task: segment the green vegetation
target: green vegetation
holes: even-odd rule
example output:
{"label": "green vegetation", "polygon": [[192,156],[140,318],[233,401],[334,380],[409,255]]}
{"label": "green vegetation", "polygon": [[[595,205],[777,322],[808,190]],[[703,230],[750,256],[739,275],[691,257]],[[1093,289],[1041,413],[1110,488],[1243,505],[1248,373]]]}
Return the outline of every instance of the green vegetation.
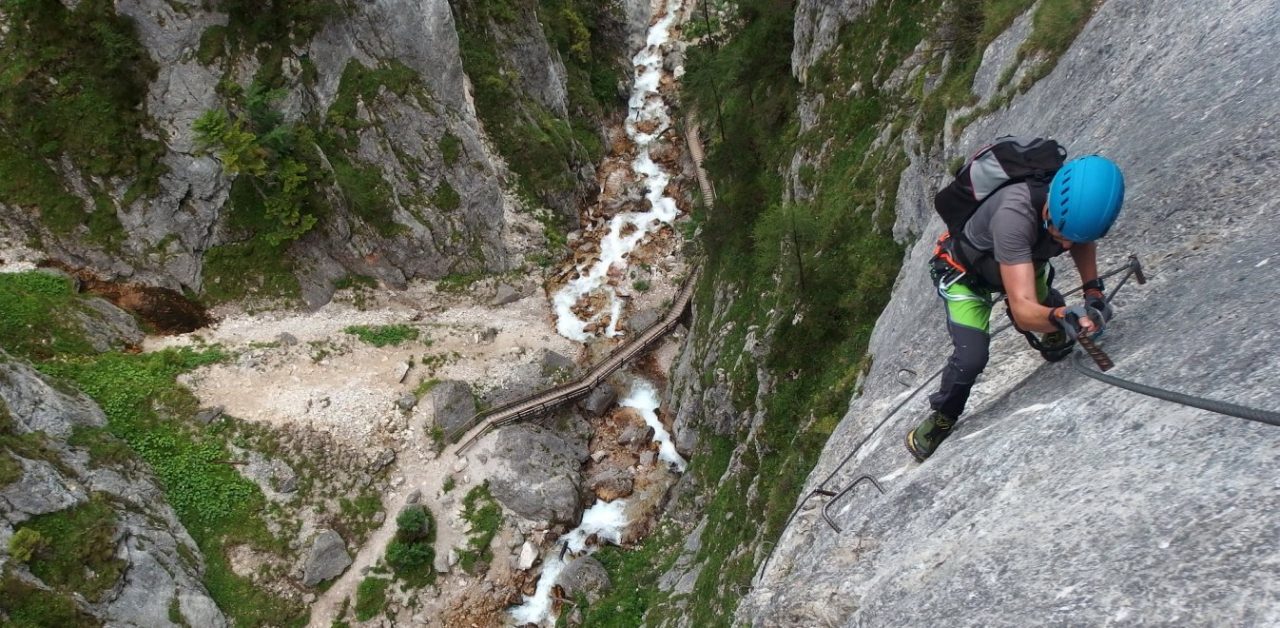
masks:
{"label": "green vegetation", "polygon": [[419,339],[419,330],[408,325],[400,324],[373,326],[360,325],[348,326],[343,330],[347,333],[357,336],[361,341],[376,347],[397,346],[409,341]]}
{"label": "green vegetation", "polygon": [[215,155],[228,174],[237,176],[231,199],[234,225],[247,237],[257,238],[273,247],[296,240],[314,227],[326,203],[316,187],[321,183],[319,158],[314,152],[314,141],[307,127],[284,123],[282,114],[274,108],[286,91],[255,82],[244,95],[237,94],[230,99],[233,110],[217,109],[206,111],[193,124],[197,144]]}
{"label": "green vegetation", "polygon": [[0,490],[22,478],[24,470],[20,462],[10,453],[6,450],[0,450]]}
{"label": "green vegetation", "polygon": [[492,496],[486,482],[471,489],[464,498],[462,517],[470,524],[467,546],[459,552],[459,563],[464,570],[473,574],[477,573],[487,566],[492,557],[490,545],[502,523],[502,512],[500,507]]}
{"label": "green vegetation", "polygon": [[447,180],[441,180],[431,199],[431,204],[442,211],[449,212],[457,209],[461,204],[461,197]]}
{"label": "green vegetation", "polygon": [[220,0],[218,10],[228,16],[225,38],[229,50],[236,54],[256,49],[263,44],[270,48],[258,54],[268,57],[279,53],[278,47],[307,44],[329,19],[342,15],[342,4],[336,0],[277,0],[267,3],[250,0]]}
{"label": "green vegetation", "polygon": [[395,538],[388,544],[385,559],[397,577],[414,587],[420,587],[434,582],[436,574],[433,565],[435,556],[433,546],[435,535],[435,525],[430,513],[425,507],[419,504],[412,504],[405,507],[396,520],[397,530]]}
{"label": "green vegetation", "polygon": [[19,563],[27,563],[38,553],[48,547],[48,541],[37,529],[24,527],[17,530],[9,540],[8,549],[10,556]]}
{"label": "green vegetation", "polygon": [[451,167],[457,164],[461,156],[462,148],[461,140],[457,136],[450,132],[446,132],[439,142],[438,147],[441,153],[443,161],[445,165]]}
{"label": "green vegetation", "polygon": [[115,557],[116,512],[101,494],[95,493],[88,502],[71,508],[35,517],[21,525],[18,532],[24,532],[25,550],[31,572],[45,583],[62,591],[79,593],[92,602],[100,601],[102,594],[111,588],[121,576],[126,562]]}
{"label": "green vegetation", "polygon": [[355,616],[358,621],[367,621],[381,613],[386,603],[386,591],[390,583],[388,579],[370,576],[363,579],[357,587],[355,609]]}
{"label": "green vegetation", "polygon": [[92,627],[102,625],[96,619],[80,611],[70,594],[46,590],[25,583],[6,568],[0,578],[0,613],[7,618],[6,626],[52,628],[69,628]]}
{"label": "green vegetation", "polygon": [[[644,625],[655,625],[668,618],[653,611],[663,594],[654,585],[678,557],[680,545],[679,528],[665,524],[645,538],[639,547],[630,549],[608,546],[593,555],[605,567],[614,585],[599,601],[586,607],[581,625],[596,628],[628,628]],[[719,623],[727,624],[727,618]]]}
{"label": "green vegetation", "polygon": [[[132,22],[116,14],[113,4],[106,0],[84,0],[71,9],[53,0],[7,1],[2,4],[8,29],[0,44],[0,163],[0,201],[38,212],[43,223],[56,233],[67,234],[81,226],[89,227],[89,240],[108,246],[123,238],[115,209],[105,192],[119,185],[106,179],[120,177],[130,186],[123,199],[126,204],[157,189],[157,182],[164,169],[159,161],[164,149],[159,141],[144,138],[142,132],[151,124],[142,102],[157,67],[137,40]],[[81,180],[97,201],[92,209],[69,191],[69,183],[54,165],[64,156],[84,176]]]}
{"label": "green vegetation", "polygon": [[62,275],[40,271],[31,271],[22,273],[0,274],[0,346],[13,355],[34,360],[48,359],[55,355],[84,354],[92,352],[92,346],[83,338],[83,331],[72,314],[77,308],[79,298],[76,294],[73,280]]}

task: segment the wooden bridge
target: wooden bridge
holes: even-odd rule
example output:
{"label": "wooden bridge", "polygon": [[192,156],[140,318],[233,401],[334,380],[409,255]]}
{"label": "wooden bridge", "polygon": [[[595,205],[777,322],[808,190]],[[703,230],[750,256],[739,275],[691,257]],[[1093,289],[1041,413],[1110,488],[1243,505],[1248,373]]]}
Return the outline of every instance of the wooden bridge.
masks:
{"label": "wooden bridge", "polygon": [[689,306],[699,273],[696,269],[686,280],[665,316],[623,345],[616,349],[584,375],[573,381],[476,414],[466,423],[448,434],[450,442],[461,442],[457,452],[462,453],[493,430],[541,415],[555,408],[583,397],[627,363],[642,354],[676,327]]}

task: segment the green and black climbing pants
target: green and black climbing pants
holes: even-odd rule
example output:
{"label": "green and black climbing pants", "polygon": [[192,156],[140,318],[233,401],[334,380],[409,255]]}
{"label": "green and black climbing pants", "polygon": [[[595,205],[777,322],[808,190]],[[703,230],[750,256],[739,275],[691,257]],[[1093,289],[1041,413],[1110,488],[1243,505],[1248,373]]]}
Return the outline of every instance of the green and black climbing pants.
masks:
{"label": "green and black climbing pants", "polygon": [[[953,350],[943,370],[939,390],[928,398],[932,409],[952,419],[960,417],[964,410],[972,388],[989,361],[990,327],[991,311],[999,293],[953,268],[937,256],[931,262],[931,273],[939,295],[943,300],[947,321],[947,329],[953,345]],[[1052,307],[1065,304],[1062,295],[1051,287],[1053,271],[1050,264],[1044,263],[1037,266],[1036,281],[1037,299],[1043,304]]]}

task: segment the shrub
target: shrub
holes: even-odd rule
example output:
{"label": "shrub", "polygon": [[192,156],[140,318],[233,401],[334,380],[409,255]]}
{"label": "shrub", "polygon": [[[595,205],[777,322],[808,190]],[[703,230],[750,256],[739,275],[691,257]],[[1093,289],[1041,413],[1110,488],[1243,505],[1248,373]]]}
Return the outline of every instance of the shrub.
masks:
{"label": "shrub", "polygon": [[434,559],[434,553],[431,546],[420,541],[407,542],[396,539],[389,544],[386,556],[387,563],[398,572],[411,570],[430,565]]}
{"label": "shrub", "polygon": [[356,595],[355,614],[357,620],[366,621],[378,615],[384,608],[386,601],[386,591],[390,581],[384,579],[372,577],[367,577],[358,584]]}
{"label": "shrub", "polygon": [[412,504],[405,507],[396,519],[397,529],[397,538],[405,542],[429,539],[433,536],[434,528],[432,519],[425,507],[419,504]]}
{"label": "shrub", "polygon": [[21,528],[14,533],[9,542],[8,547],[10,555],[20,563],[27,563],[37,554],[49,546],[46,538],[37,530],[30,528]]}

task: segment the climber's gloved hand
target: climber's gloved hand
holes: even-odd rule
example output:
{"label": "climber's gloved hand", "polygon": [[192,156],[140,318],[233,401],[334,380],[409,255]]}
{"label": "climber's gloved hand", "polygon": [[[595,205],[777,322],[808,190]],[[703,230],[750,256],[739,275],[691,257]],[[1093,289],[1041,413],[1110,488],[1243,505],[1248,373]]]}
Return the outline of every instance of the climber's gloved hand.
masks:
{"label": "climber's gloved hand", "polygon": [[1086,306],[1099,312],[1104,322],[1108,322],[1114,317],[1114,311],[1111,305],[1107,301],[1101,289],[1087,289],[1084,293]]}
{"label": "climber's gloved hand", "polygon": [[1083,304],[1077,304],[1067,307],[1060,307],[1052,309],[1049,317],[1051,322],[1061,328],[1070,338],[1078,338],[1082,336],[1095,336],[1103,331],[1105,324],[1102,313],[1095,309]]}

